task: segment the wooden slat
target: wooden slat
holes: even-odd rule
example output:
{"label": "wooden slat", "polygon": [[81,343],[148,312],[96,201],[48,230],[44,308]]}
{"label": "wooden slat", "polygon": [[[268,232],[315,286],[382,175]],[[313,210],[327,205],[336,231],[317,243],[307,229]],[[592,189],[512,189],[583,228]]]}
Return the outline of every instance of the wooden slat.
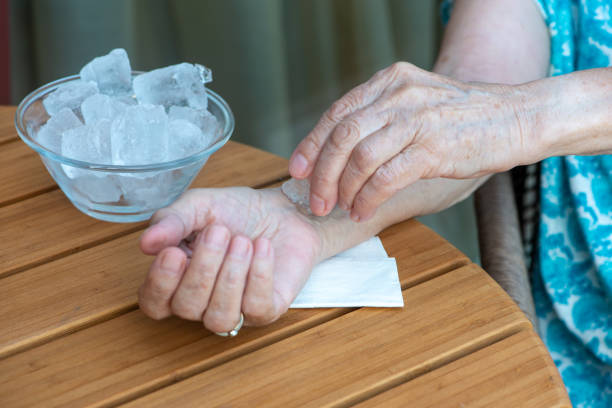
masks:
{"label": "wooden slat", "polygon": [[309,330],[145,396],[126,405],[130,407],[154,407],[249,406],[284,407],[289,406],[312,407],[346,406],[387,388],[402,379],[414,377],[517,332],[531,327],[518,308],[479,267],[470,265],[421,284],[404,292],[406,307],[402,310],[360,309]]}
{"label": "wooden slat", "polygon": [[7,141],[14,140],[18,138],[14,125],[14,119],[16,107],[12,106],[0,106],[0,144],[1,144]]}
{"label": "wooden slat", "polygon": [[139,231],[78,253],[5,278],[0,285],[0,326],[6,329],[0,331],[0,358],[21,349],[50,339],[136,307],[136,290],[141,283],[153,258],[141,254],[138,246]]}
{"label": "wooden slat", "polygon": [[[264,328],[244,328],[236,339],[225,339],[209,334],[200,324],[173,319],[157,322],[147,319],[138,311],[128,313],[0,361],[0,371],[12,374],[0,377],[0,405],[15,407],[40,405],[51,406],[106,406],[138,396],[205,370],[194,377],[154,393],[136,403],[142,406],[211,406],[223,403],[248,402],[248,406],[299,405],[324,406],[332,402],[363,398],[386,387],[389,382],[419,374],[529,326],[521,311],[479,267],[469,265],[408,289],[404,293],[406,305],[403,309],[360,309],[338,317],[351,309],[292,310],[276,323]],[[294,334],[311,327],[307,332]],[[227,361],[242,355],[238,360]]]}
{"label": "wooden slat", "polygon": [[559,374],[545,348],[532,330],[525,330],[501,341],[383,393],[356,406],[360,408],[384,407],[389,408],[402,408],[407,406],[423,408],[452,407],[466,407],[475,408],[482,407],[513,408],[517,407],[550,408],[572,407]]}
{"label": "wooden slat", "polygon": [[[56,190],[0,208],[0,242],[4,242],[0,249],[0,278],[53,259],[143,228],[146,223],[126,224],[115,224],[99,221],[84,215],[71,205],[60,190]],[[231,185],[245,185],[254,186],[274,181],[287,175],[286,160],[260,150],[237,143],[229,143],[212,156],[194,183],[193,187],[219,187]],[[0,183],[0,197],[4,192]]]}
{"label": "wooden slat", "polygon": [[[142,255],[137,247],[140,231],[100,245],[5,278],[0,286],[0,326],[12,328],[0,332],[0,358],[80,328],[129,310],[136,308],[136,292],[153,258]],[[385,246],[391,255],[397,258],[401,282],[405,288],[459,266],[467,264],[468,260],[463,254],[419,222],[412,220],[397,225],[383,232],[381,236]]]}
{"label": "wooden slat", "polygon": [[16,140],[5,144],[0,145],[0,187],[1,191],[0,200],[0,207],[55,189],[57,186],[55,182],[48,173],[39,157],[39,155],[19,140]]}

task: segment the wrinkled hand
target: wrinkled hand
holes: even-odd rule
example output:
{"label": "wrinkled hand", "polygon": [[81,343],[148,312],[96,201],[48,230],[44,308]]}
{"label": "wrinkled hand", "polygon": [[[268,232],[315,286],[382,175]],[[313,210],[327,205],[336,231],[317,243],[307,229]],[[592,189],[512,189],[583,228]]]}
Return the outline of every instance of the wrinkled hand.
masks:
{"label": "wrinkled hand", "polygon": [[154,319],[161,319],[173,314],[186,319],[200,321],[211,331],[224,332],[232,330],[238,322],[242,310],[247,325],[263,325],[275,320],[286,311],[306,281],[321,251],[321,241],[316,228],[278,189],[260,190],[240,188],[190,190],[170,206],[157,212],[152,219],[152,224],[141,236],[141,250],[156,257],[139,292],[139,303],[143,312]]}
{"label": "wrinkled hand", "polygon": [[296,178],[311,177],[311,211],[317,215],[327,215],[337,203],[342,209],[351,210],[351,218],[356,221],[369,219],[380,205],[399,190],[422,178],[472,178],[508,169],[520,163],[529,162],[531,152],[525,150],[521,121],[523,116],[519,110],[525,99],[517,87],[499,85],[466,83],[422,70],[408,63],[397,63],[377,73],[367,82],[355,88],[332,105],[309,135],[298,145],[290,160],[290,174]]}

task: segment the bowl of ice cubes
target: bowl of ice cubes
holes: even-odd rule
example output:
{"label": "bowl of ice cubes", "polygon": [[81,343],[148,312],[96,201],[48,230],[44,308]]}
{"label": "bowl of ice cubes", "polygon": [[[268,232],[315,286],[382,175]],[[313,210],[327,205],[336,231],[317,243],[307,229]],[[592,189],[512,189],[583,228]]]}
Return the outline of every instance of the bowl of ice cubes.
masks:
{"label": "bowl of ice cubes", "polygon": [[71,202],[81,211],[97,219],[114,222],[134,222],[148,219],[156,210],[170,204],[187,188],[211,155],[227,142],[234,130],[234,117],[227,103],[216,93],[205,86],[213,79],[210,70],[200,65],[183,63],[146,72],[132,71],[127,54],[123,49],[117,49],[104,56],[96,58],[83,67],[79,74],[60,79],[40,87],[24,98],[17,108],[15,123],[20,138],[39,154],[48,171]]}

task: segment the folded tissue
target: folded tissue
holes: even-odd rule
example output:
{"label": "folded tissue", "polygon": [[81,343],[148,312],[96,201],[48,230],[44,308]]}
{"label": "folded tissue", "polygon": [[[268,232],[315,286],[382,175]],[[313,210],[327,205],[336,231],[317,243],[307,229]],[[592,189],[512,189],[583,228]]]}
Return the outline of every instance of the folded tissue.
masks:
{"label": "folded tissue", "polygon": [[[403,307],[403,298],[395,259],[389,257],[378,237],[374,237],[364,242],[324,261],[314,268],[307,282],[292,304],[290,308],[345,307]],[[309,204],[309,195],[310,185],[308,180],[299,180],[291,178],[282,185],[281,190],[292,202],[296,204],[305,212],[311,215]],[[337,217],[339,209],[333,209]]]}
{"label": "folded tissue", "polygon": [[292,304],[290,308],[347,307],[403,307],[403,298],[395,259],[388,256],[379,238],[375,237],[322,262],[315,267],[304,287]]}

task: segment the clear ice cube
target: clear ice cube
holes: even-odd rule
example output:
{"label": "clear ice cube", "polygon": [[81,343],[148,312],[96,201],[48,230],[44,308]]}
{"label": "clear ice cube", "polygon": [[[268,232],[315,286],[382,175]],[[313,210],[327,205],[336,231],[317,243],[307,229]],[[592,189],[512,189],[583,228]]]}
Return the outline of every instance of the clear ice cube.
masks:
{"label": "clear ice cube", "polygon": [[52,116],[57,115],[63,108],[78,109],[84,100],[90,96],[97,93],[98,89],[95,83],[80,80],[76,80],[60,86],[43,99],[43,104],[49,115]]}
{"label": "clear ice cube", "polygon": [[123,112],[128,106],[121,101],[103,94],[95,94],[84,100],[81,106],[81,113],[86,124],[92,125],[102,120],[112,120]]}
{"label": "clear ice cube", "polygon": [[99,164],[110,164],[111,160],[110,137],[110,132],[111,122],[108,120],[103,120],[95,124],[80,126],[63,132],[62,137],[62,155],[66,157],[82,161]]}
{"label": "clear ice cube", "polygon": [[211,144],[212,138],[209,137],[202,132],[199,127],[188,121],[183,119],[169,121],[169,129],[168,133],[169,141],[169,160],[174,160],[189,156],[204,149]]}
{"label": "clear ice cube", "polygon": [[111,143],[112,163],[118,165],[138,165],[164,162],[168,160],[168,119],[163,107],[150,105],[136,105],[127,107],[123,113],[111,123]]}
{"label": "clear ice cube", "polygon": [[183,63],[158,69],[136,76],[133,81],[133,86],[135,94],[140,103],[147,103],[157,105],[162,105],[167,108],[174,105],[179,106],[188,106],[199,109],[205,110],[207,107],[207,97],[204,84],[204,80],[201,68],[192,64],[186,63]]}
{"label": "clear ice cube", "polygon": [[95,202],[103,203],[107,202],[109,203],[119,201],[122,193],[115,175],[104,173],[85,170],[81,170],[76,178],[72,181],[72,185],[75,192],[82,195],[88,200]]}
{"label": "clear ice cube", "polygon": [[120,187],[122,191],[124,199],[131,205],[145,205],[153,207],[163,201],[167,200],[168,189],[173,183],[171,171],[159,171],[158,172],[136,173],[119,173]]}
{"label": "clear ice cube", "polygon": [[309,213],[311,214],[309,198],[310,192],[310,183],[308,179],[298,180],[300,179],[291,178],[281,185],[281,191],[288,197],[290,201],[300,206]]}
{"label": "clear ice cube", "polygon": [[215,140],[219,130],[219,125],[215,116],[208,111],[179,106],[171,106],[168,114],[169,120],[177,120],[181,119],[186,120],[194,124],[200,128],[204,134],[210,134]]}
{"label": "clear ice cube", "polygon": [[[103,120],[92,125],[86,125],[78,127],[65,131],[62,135],[61,150],[63,156],[77,160],[98,164],[111,164],[110,132],[111,122],[108,120]],[[80,173],[79,168],[67,165],[62,165],[67,176],[71,178],[79,177]]]}
{"label": "clear ice cube", "polygon": [[74,128],[81,127],[83,124],[70,108],[62,109],[49,119],[40,129],[36,135],[35,138],[42,146],[56,153],[61,153],[62,134],[66,131]]}
{"label": "clear ice cube", "polygon": [[95,58],[83,67],[80,72],[81,78],[86,81],[92,81],[96,83],[101,93],[112,95],[118,95],[127,93],[131,93],[131,68],[127,53],[124,49],[114,49],[107,55]]}

